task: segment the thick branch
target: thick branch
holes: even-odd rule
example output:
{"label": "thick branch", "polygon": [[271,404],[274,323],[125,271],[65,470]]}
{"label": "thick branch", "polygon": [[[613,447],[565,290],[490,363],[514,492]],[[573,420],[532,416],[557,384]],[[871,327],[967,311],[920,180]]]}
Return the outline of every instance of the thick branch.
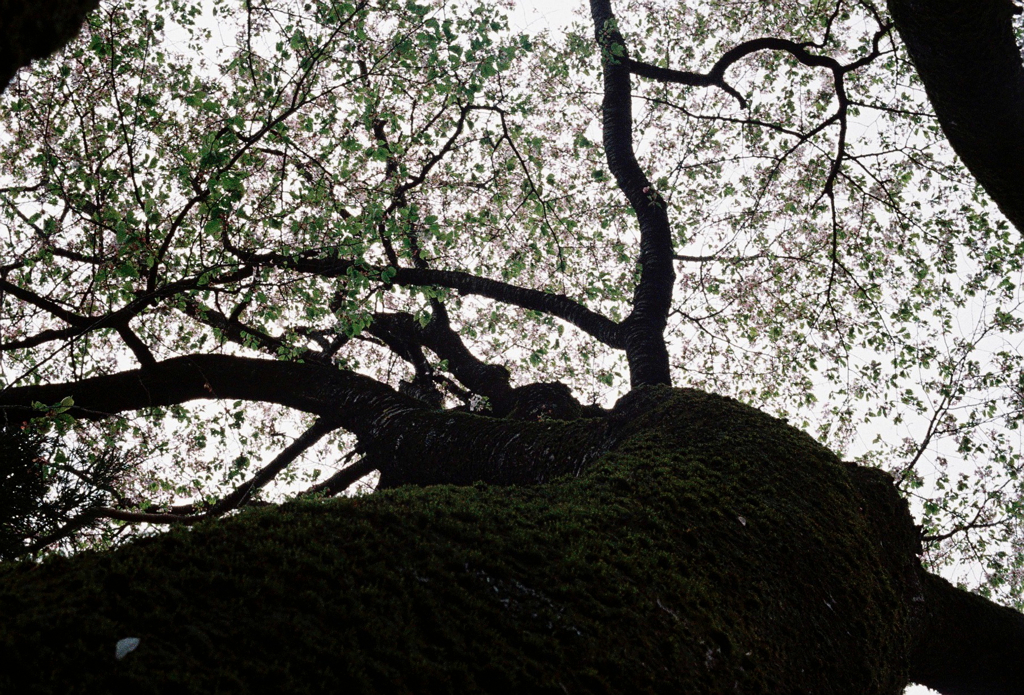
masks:
{"label": "thick branch", "polygon": [[727,51],[706,74],[661,67],[630,59],[626,63],[631,73],[658,81],[693,86],[716,86],[726,91],[737,99],[742,107],[746,108],[746,100],[724,81],[724,74],[731,66],[743,58],[756,52],[764,50],[786,51],[804,65],[837,68],[840,66],[834,59],[809,53],[806,49],[806,45],[779,38],[765,37],[744,42]]}
{"label": "thick branch", "polygon": [[720,88],[736,98],[742,108],[746,108],[748,101],[724,80],[724,72],[728,65],[723,65],[724,58],[718,62],[710,73],[706,74],[684,71],[661,67],[631,59],[627,62],[630,72],[636,75],[664,82],[693,86],[709,87],[715,86]]}
{"label": "thick branch", "polygon": [[65,0],[61,2],[49,2],[4,4],[5,10],[0,18],[0,36],[4,37],[0,50],[0,93],[4,90],[19,67],[28,65],[30,61],[50,55],[72,40],[79,32],[87,14],[98,6],[98,0]]}
{"label": "thick branch", "polygon": [[888,0],[888,6],[898,30],[917,69],[946,137],[969,170],[1015,226],[1024,233],[1024,118],[1024,69],[1010,18],[1019,10],[1008,0],[933,0],[923,3],[912,0]]}
{"label": "thick branch", "polygon": [[506,367],[486,363],[478,359],[466,346],[459,335],[452,329],[446,307],[436,299],[433,303],[434,312],[430,322],[424,329],[424,345],[448,363],[449,369],[456,378],[473,392],[486,396],[494,401],[499,401],[510,394],[510,375]]}
{"label": "thick branch", "polygon": [[81,380],[77,382],[12,388],[0,392],[0,406],[6,406],[8,420],[25,421],[40,414],[30,406],[34,402],[55,403],[67,396],[73,396],[76,405],[67,412],[74,417],[97,419],[116,413],[156,406],[167,406],[202,399],[235,399],[274,403],[333,420],[356,436],[373,438],[396,417],[420,409],[415,401],[368,377],[325,365],[256,359],[224,355],[189,355],[159,362],[147,368]]}
{"label": "thick branch", "polygon": [[519,287],[502,282],[457,271],[451,271],[411,268],[398,270],[393,280],[393,284],[407,286],[438,286],[454,289],[461,293],[482,296],[526,309],[543,312],[564,320],[582,330],[610,347],[622,349],[624,345],[619,326],[604,316],[593,311],[564,295]]}
{"label": "thick branch", "polygon": [[510,375],[505,367],[485,363],[472,354],[455,331],[451,329],[446,311],[440,302],[435,302],[432,320],[424,327],[414,317],[407,313],[374,315],[374,325],[368,330],[377,336],[387,333],[405,343],[427,348],[447,363],[449,371],[467,388],[494,401],[498,401],[507,397],[511,390],[509,385]]}
{"label": "thick branch", "polygon": [[641,278],[634,291],[631,314],[623,324],[623,335],[633,386],[649,384],[670,384],[669,362],[663,334],[667,323],[675,275],[672,260],[671,234],[665,201],[652,186],[636,160],[632,142],[633,131],[629,58],[625,44],[610,6],[610,0],[590,0],[597,41],[601,49],[604,74],[603,139],[609,169],[637,215],[640,229],[640,254]]}
{"label": "thick branch", "polygon": [[1024,616],[1012,609],[1000,606],[982,597],[957,588],[942,578],[921,571],[924,604],[923,621],[917,632],[917,640],[912,653],[910,675],[912,681],[930,687],[946,695],[1021,695],[1024,690]]}
{"label": "thick branch", "polygon": [[147,367],[156,364],[156,360],[149,348],[129,326],[127,320],[123,324],[119,325],[116,329],[119,335],[136,357],[142,367]]}
{"label": "thick branch", "polygon": [[422,350],[423,341],[419,334],[419,328],[418,321],[410,314],[402,312],[400,313],[378,313],[374,315],[373,323],[366,329],[369,334],[379,339],[398,356],[413,365],[418,378],[429,378],[432,370],[428,361]]}

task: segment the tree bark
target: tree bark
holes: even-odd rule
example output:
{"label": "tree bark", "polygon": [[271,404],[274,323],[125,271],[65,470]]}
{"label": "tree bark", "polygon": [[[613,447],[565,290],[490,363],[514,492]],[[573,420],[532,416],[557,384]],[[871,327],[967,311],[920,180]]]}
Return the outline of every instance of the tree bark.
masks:
{"label": "tree bark", "polygon": [[664,337],[674,286],[673,247],[666,200],[658,193],[636,160],[633,144],[632,93],[628,50],[612,10],[610,0],[590,0],[597,44],[601,48],[603,76],[602,126],[606,160],[619,189],[623,192],[636,214],[640,231],[639,279],[633,293],[632,312],[620,326],[629,367],[632,386],[671,384],[669,359]]}
{"label": "tree bark", "polygon": [[1012,16],[1020,10],[1009,0],[887,0],[896,27],[908,50],[947,138],[966,166],[1017,229],[1024,231],[1024,118],[1024,69],[1012,26]]}
{"label": "tree bark", "polygon": [[126,411],[174,405],[205,399],[234,399],[277,404],[320,416],[328,429],[343,428],[357,436],[360,450],[372,459],[374,468],[382,472],[382,486],[483,482],[496,484],[539,483],[578,471],[616,441],[615,428],[603,419],[590,419],[570,424],[556,419],[580,415],[579,405],[561,384],[534,384],[512,390],[503,403],[511,419],[475,416],[469,413],[431,408],[368,377],[320,363],[299,363],[221,355],[196,354],[165,360],[145,368],[64,383],[9,388],[0,392],[0,415],[6,423],[20,423],[47,414],[31,404],[55,405],[70,395],[75,404],[65,412],[75,418],[101,419]]}

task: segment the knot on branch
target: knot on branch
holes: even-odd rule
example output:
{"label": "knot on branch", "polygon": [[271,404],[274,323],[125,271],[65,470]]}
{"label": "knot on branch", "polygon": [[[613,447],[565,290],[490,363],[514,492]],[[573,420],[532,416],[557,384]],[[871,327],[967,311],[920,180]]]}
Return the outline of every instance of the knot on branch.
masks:
{"label": "knot on branch", "polygon": [[528,421],[551,420],[575,420],[583,416],[584,408],[574,396],[566,385],[559,382],[541,382],[527,385],[514,389],[509,396],[505,418]]}
{"label": "knot on branch", "polygon": [[442,408],[444,403],[444,397],[430,377],[418,375],[410,381],[401,381],[398,387],[398,392],[417,400],[431,408],[438,409]]}

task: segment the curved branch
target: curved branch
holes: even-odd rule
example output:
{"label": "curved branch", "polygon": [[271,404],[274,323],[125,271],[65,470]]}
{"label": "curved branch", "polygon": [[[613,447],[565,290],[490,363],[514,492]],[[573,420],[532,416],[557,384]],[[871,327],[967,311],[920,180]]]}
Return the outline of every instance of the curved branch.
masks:
{"label": "curved branch", "polygon": [[504,366],[485,363],[472,354],[460,337],[451,327],[446,307],[438,300],[432,302],[434,311],[430,321],[424,328],[424,345],[442,359],[447,361],[449,370],[458,380],[473,392],[487,397],[496,402],[508,396],[511,390],[509,382],[511,375]]}
{"label": "curved branch", "polygon": [[627,58],[626,64],[629,70],[633,74],[662,82],[703,87],[717,86],[736,98],[742,109],[747,107],[747,100],[724,81],[724,74],[732,65],[748,55],[764,50],[772,50],[788,52],[801,63],[810,66],[827,67],[834,70],[840,69],[840,64],[834,59],[809,53],[806,49],[809,44],[798,43],[780,38],[766,37],[746,41],[727,51],[706,74],[661,67]]}
{"label": "curved branch", "polygon": [[435,286],[453,289],[462,294],[482,296],[522,308],[546,313],[566,321],[612,348],[625,349],[625,341],[619,324],[563,295],[525,288],[460,271],[438,270],[426,268],[383,268],[371,266],[348,259],[296,257],[275,253],[254,254],[225,243],[229,251],[253,266],[269,266],[313,274],[326,278],[347,276],[351,272],[384,276],[386,269],[391,274],[390,283],[399,286]]}
{"label": "curved branch", "polygon": [[734,64],[746,56],[763,50],[782,51],[788,53],[802,64],[813,67],[825,67],[831,70],[845,73],[864,65],[878,56],[878,41],[890,30],[890,25],[883,24],[873,39],[873,49],[871,53],[847,65],[843,65],[833,58],[812,53],[807,50],[808,47],[820,45],[804,42],[797,42],[775,37],[765,37],[749,40],[737,45],[722,55],[709,72],[705,74],[660,67],[631,59],[626,61],[629,70],[634,74],[664,82],[695,86],[718,86],[736,97],[744,107],[746,101],[724,82],[724,73]]}
{"label": "curved branch", "polygon": [[621,348],[625,347],[618,324],[564,295],[529,289],[459,271],[408,268],[398,269],[392,281],[397,286],[438,286],[454,289],[460,293],[485,297],[526,309],[547,313],[564,320],[582,330],[610,347]]}
{"label": "curved branch", "polygon": [[664,339],[675,276],[672,259],[672,239],[665,201],[651,184],[637,162],[633,146],[632,100],[628,52],[608,0],[590,0],[597,41],[601,49],[604,78],[604,98],[602,104],[603,139],[608,166],[620,190],[625,194],[637,216],[640,230],[640,280],[634,290],[631,315],[622,323],[623,337],[633,386],[671,383],[668,355]]}
{"label": "curved branch", "polygon": [[422,350],[423,344],[418,321],[410,314],[402,312],[399,313],[374,313],[372,324],[365,331],[381,341],[399,357],[413,365],[417,378],[429,378],[432,370]]}

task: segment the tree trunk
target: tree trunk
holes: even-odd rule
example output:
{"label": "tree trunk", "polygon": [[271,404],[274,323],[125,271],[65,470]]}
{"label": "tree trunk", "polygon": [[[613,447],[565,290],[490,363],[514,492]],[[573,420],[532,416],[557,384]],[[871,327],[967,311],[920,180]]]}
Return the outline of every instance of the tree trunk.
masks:
{"label": "tree trunk", "polygon": [[[554,481],[536,485],[407,486],[365,497],[284,505],[136,541],[117,551],[9,565],[0,572],[0,659],[9,666],[0,674],[0,692],[31,682],[38,692],[101,692],[130,687],[157,693],[255,692],[458,693],[488,692],[901,693],[908,680],[922,625],[935,625],[922,608],[939,606],[961,592],[930,580],[918,567],[918,533],[886,474],[842,463],[803,433],[737,402],[689,390],[646,388],[627,395],[609,418],[547,423],[507,423],[528,435],[547,425],[594,452],[598,438],[606,450]],[[119,661],[114,656],[118,639],[139,637],[139,647]],[[474,441],[473,425],[488,421],[466,416],[462,444]],[[968,607],[957,619],[970,621],[976,612]],[[426,447],[430,432],[412,433]]]}
{"label": "tree trunk", "polygon": [[887,0],[896,27],[908,50],[948,140],[969,170],[1018,230],[1024,231],[1024,118],[1024,67],[1014,34],[1012,17],[1021,10],[1010,0]]}

